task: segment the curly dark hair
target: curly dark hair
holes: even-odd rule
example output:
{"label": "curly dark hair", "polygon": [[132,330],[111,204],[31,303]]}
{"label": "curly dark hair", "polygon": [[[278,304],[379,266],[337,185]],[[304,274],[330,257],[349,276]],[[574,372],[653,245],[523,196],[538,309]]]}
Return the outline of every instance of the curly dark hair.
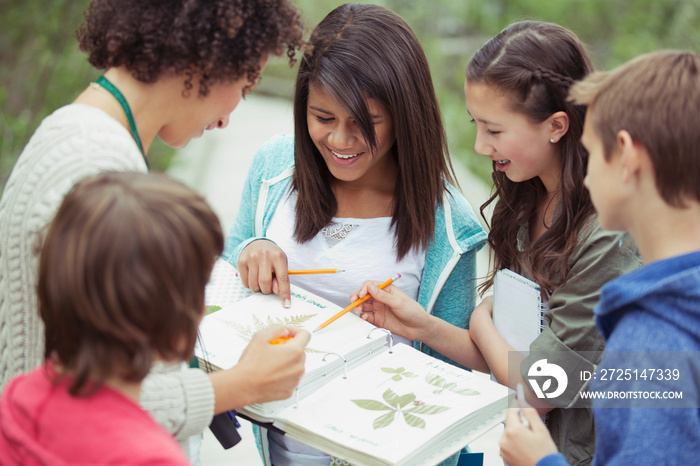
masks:
{"label": "curly dark hair", "polygon": [[285,52],[292,66],[296,52],[303,44],[303,27],[299,10],[288,0],[92,0],[85,14],[85,20],[76,32],[81,50],[89,54],[88,61],[98,69],[125,66],[139,82],[153,83],[166,74],[183,75],[185,79],[183,93],[189,95],[194,79],[198,80],[198,96],[206,96],[211,86],[218,82],[233,82],[246,75],[252,84],[260,77],[260,59],[269,54],[280,56]]}

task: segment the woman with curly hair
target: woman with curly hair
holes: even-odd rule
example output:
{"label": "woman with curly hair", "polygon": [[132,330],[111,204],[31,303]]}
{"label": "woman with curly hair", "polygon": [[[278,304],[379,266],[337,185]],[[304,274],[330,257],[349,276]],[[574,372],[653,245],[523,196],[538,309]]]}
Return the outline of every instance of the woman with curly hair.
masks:
{"label": "woman with curly hair", "polygon": [[[251,91],[269,56],[286,54],[291,62],[303,39],[300,14],[288,0],[192,0],[148,2],[137,0],[92,0],[76,37],[92,66],[105,70],[104,75],[85,89],[74,102],[58,109],[43,121],[16,162],[0,202],[0,389],[12,376],[30,371],[43,363],[44,336],[36,298],[38,255],[44,231],[64,196],[75,183],[86,176],[107,171],[148,171],[148,150],[156,136],[171,147],[181,147],[207,130],[226,127],[230,115],[243,95]],[[275,358],[266,352],[270,344],[252,344],[239,365],[231,370],[210,375],[200,371],[156,366],[145,380],[140,398],[142,405],[186,447],[188,436],[201,433],[215,415],[241,406],[290,396],[303,371],[303,347],[308,336],[300,333],[298,344],[288,345]]]}

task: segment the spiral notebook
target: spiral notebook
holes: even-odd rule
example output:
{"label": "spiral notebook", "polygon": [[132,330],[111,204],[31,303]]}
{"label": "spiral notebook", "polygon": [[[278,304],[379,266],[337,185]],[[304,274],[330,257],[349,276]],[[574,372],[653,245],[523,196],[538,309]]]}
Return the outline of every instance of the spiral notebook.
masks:
{"label": "spiral notebook", "polygon": [[[243,287],[232,266],[223,260],[218,260],[206,289],[205,300],[210,313],[203,318],[199,328],[199,337],[195,347],[195,355],[200,359],[200,367],[213,370],[227,369],[236,365],[255,332],[275,324],[307,329],[310,333],[323,322],[341,310],[339,306],[293,285],[291,287],[291,308],[284,308],[278,295],[271,294],[253,293]],[[302,398],[315,390],[328,380],[361,363],[375,353],[385,351],[388,331],[378,329],[352,313],[348,313],[326,328],[313,334],[306,348],[305,371],[296,394],[289,399],[256,404],[247,406],[240,412],[255,421],[271,423],[277,411],[293,403],[295,399]]]}
{"label": "spiral notebook", "polygon": [[[267,428],[278,429],[286,435],[355,465],[392,465],[437,464],[503,421],[512,391],[488,378],[448,364],[404,344],[394,344],[391,334],[366,322],[353,313],[348,313],[321,331],[314,333],[307,347],[306,371],[295,394],[290,399],[247,406],[237,412]],[[216,265],[206,292],[206,302],[212,312],[204,318],[200,327],[200,339],[195,352],[202,362],[201,366],[224,369],[235,365],[252,332],[271,323],[282,323],[312,330],[342,308],[297,287],[292,287],[292,307],[284,310],[278,296],[243,291],[232,267],[220,260]]]}
{"label": "spiral notebook", "polygon": [[540,286],[536,283],[519,274],[508,269],[502,269],[497,272],[494,282],[493,313],[494,324],[499,333],[513,348],[524,354],[528,352],[530,345],[546,326],[544,315],[548,309],[547,302],[542,299]]}
{"label": "spiral notebook", "polygon": [[274,425],[284,431],[288,436],[355,465],[435,465],[455,453],[503,420],[511,392],[508,388],[478,374],[461,369],[427,355],[405,344],[399,343],[349,372],[346,377],[331,380],[317,391],[277,414]]}

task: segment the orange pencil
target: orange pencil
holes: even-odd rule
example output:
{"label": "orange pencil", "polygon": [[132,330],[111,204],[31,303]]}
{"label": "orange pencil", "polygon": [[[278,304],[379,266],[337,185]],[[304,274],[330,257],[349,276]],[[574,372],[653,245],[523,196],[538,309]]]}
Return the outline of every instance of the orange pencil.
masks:
{"label": "orange pencil", "polygon": [[[370,299],[372,295],[368,294],[365,297],[357,300],[347,307],[335,315],[318,326],[312,333],[313,333],[324,328],[356,307]],[[401,277],[402,275],[398,274],[378,286],[378,288],[383,289]]]}
{"label": "orange pencil", "polygon": [[286,336],[284,337],[279,337],[271,340],[270,343],[271,344],[275,345],[283,343],[293,338],[292,336]]}

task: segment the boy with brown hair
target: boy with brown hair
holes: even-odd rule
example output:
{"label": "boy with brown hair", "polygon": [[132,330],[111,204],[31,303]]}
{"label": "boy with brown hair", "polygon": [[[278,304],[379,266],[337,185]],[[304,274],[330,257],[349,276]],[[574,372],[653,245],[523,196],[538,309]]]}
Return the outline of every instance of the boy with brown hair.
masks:
{"label": "boy with brown hair", "polygon": [[[7,383],[0,399],[0,465],[127,464],[190,464],[173,437],[138,405],[142,382],[156,361],[181,363],[192,356],[199,324],[205,309],[204,293],[214,263],[224,247],[220,222],[203,197],[168,176],[113,172],[84,179],[68,192],[48,230],[40,257],[38,286],[39,308],[45,331],[44,365]],[[281,358],[268,340],[283,334],[296,334],[296,330],[277,327],[257,333],[239,363],[242,376],[254,374],[260,357]],[[304,346],[309,337],[292,339],[288,344]]]}
{"label": "boy with brown hair", "polygon": [[[607,342],[604,356],[590,384],[590,392],[607,395],[593,400],[597,434],[594,464],[694,464],[700,449],[700,420],[698,376],[700,369],[700,230],[700,56],[696,52],[660,51],[640,56],[610,72],[595,73],[573,86],[570,95],[574,102],[588,107],[582,140],[589,153],[586,182],[603,228],[630,232],[646,263],[644,267],[610,282],[602,288],[600,301],[595,311],[597,325]],[[501,454],[508,465],[550,465],[567,463],[557,452],[535,409],[522,408],[530,427],[523,423],[515,410],[510,410],[501,443]],[[682,393],[682,399],[654,399],[657,394]],[[609,380],[610,373],[620,371],[622,375]]]}

